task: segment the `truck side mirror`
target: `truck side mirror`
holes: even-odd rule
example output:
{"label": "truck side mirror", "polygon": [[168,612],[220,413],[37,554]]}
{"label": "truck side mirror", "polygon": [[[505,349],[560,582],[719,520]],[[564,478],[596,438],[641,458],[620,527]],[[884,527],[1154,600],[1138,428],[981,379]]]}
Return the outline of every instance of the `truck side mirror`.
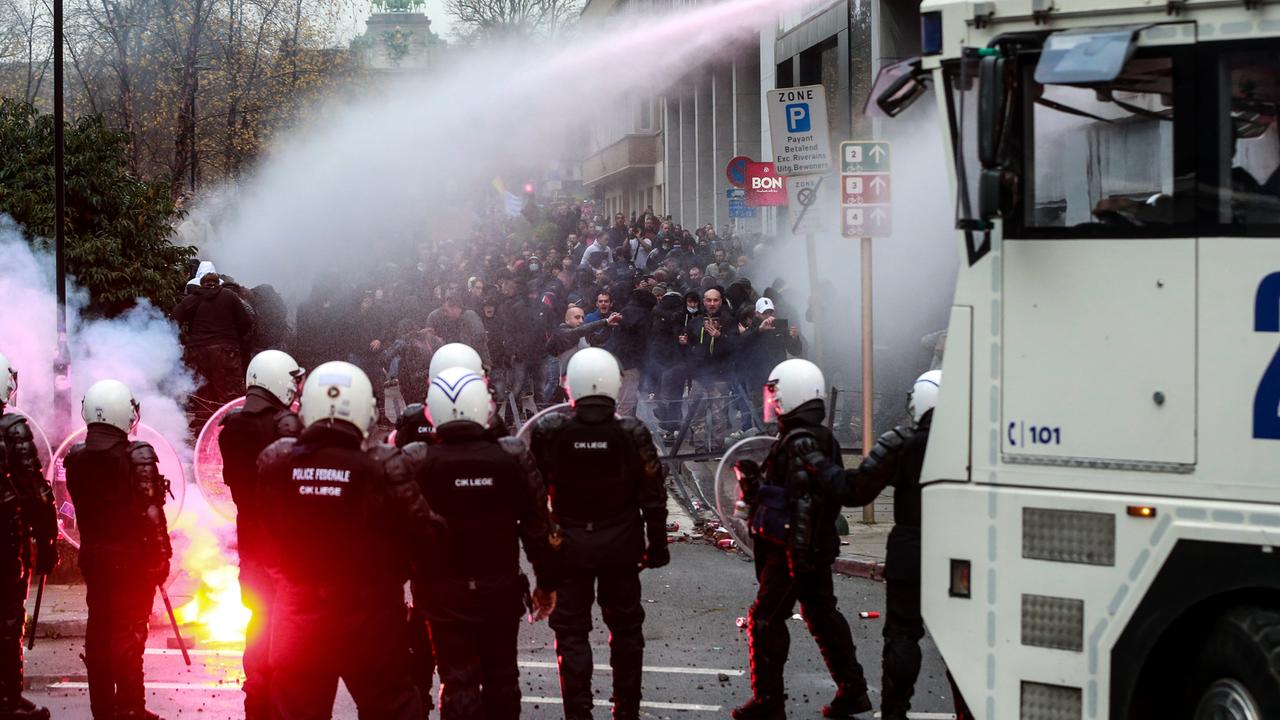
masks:
{"label": "truck side mirror", "polygon": [[993,168],[999,165],[1000,143],[1006,111],[1007,90],[1005,75],[1005,59],[998,56],[981,57],[979,68],[979,94],[978,125],[979,159],[984,168]]}

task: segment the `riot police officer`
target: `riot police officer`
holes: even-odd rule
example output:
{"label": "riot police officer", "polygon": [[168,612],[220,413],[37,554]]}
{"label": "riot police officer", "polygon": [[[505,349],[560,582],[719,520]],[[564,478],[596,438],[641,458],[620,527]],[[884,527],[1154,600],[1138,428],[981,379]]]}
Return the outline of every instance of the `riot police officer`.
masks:
{"label": "riot police officer", "polygon": [[[894,486],[895,524],[887,542],[885,567],[886,605],[882,667],[882,717],[886,720],[905,720],[921,665],[920,640],[924,634],[920,595],[921,470],[942,377],[940,370],[931,370],[921,375],[915,382],[909,396],[907,410],[912,422],[883,433],[861,464],[853,470],[842,470],[817,454],[807,458],[824,490],[844,505],[855,507],[869,504],[888,486]],[[960,717],[968,717],[963,701],[955,692],[956,704]]]}
{"label": "riot police officer", "polygon": [[[409,644],[411,657],[411,673],[422,700],[424,720],[428,718],[434,706],[432,695],[436,663],[431,643],[430,627],[419,603],[415,601],[410,610]],[[415,443],[424,444],[434,441],[424,403],[411,403],[405,407],[397,421],[394,436],[394,443],[397,448],[403,449]],[[422,597],[424,592],[418,589],[416,579],[411,578],[411,590],[414,598]]]}
{"label": "riot police officer", "polygon": [[330,717],[339,679],[344,682],[363,716],[389,720],[421,720],[420,698],[410,676],[403,587],[410,573],[409,546],[431,541],[433,516],[413,481],[411,465],[401,452],[381,444],[366,452],[361,448],[377,413],[369,377],[349,362],[328,362],[311,371],[303,388],[299,410],[304,430],[298,438],[281,438],[265,449],[258,460],[262,508],[279,575],[270,652],[272,712],[278,720]]}
{"label": "riot police officer", "polygon": [[442,720],[502,720],[519,717],[521,697],[517,661],[518,627],[529,588],[518,561],[521,543],[534,569],[537,585],[529,601],[539,620],[547,616],[556,599],[546,488],[532,456],[521,440],[509,437],[494,440],[486,431],[495,410],[484,377],[465,368],[449,368],[432,379],[426,403],[435,429],[435,440],[414,474],[425,498],[445,521],[438,542],[421,555],[414,589],[416,606],[427,618],[441,678],[440,712]]}
{"label": "riot police officer", "polygon": [[88,617],[84,657],[87,668],[91,710],[95,720],[158,720],[158,716],[144,709],[143,659],[149,619],[156,588],[168,578],[172,553],[163,505],[169,482],[159,474],[157,453],[148,442],[130,442],[128,435],[140,420],[140,407],[128,387],[116,380],[101,380],[90,387],[82,400],[82,415],[87,425],[85,441],[71,448],[64,462],[68,489],[72,497],[81,534],[79,564],[87,586]]}
{"label": "riot police officer", "polygon": [[636,419],[614,417],[622,380],[619,364],[611,354],[600,348],[587,348],[573,355],[566,370],[566,388],[574,411],[570,414],[552,413],[541,420],[532,432],[532,449],[551,493],[553,518],[563,532],[559,552],[563,574],[550,623],[555,633],[565,720],[591,717],[593,702],[591,687],[593,663],[589,639],[593,598],[598,598],[603,618],[610,631],[610,649],[613,672],[613,717],[617,720],[637,719],[642,687],[643,639],[640,569],[663,567],[670,559],[666,538],[666,496],[664,472],[648,429]]}
{"label": "riot police officer", "polygon": [[275,597],[275,584],[269,571],[272,565],[263,528],[264,518],[257,494],[257,457],[269,444],[282,437],[298,437],[302,423],[290,407],[298,395],[304,371],[290,355],[277,350],[266,350],[257,354],[249,363],[246,374],[247,395],[243,406],[224,417],[218,440],[223,462],[223,475],[237,508],[237,543],[240,562],[240,580],[242,603],[253,612],[246,631],[246,642],[243,658],[246,720],[270,718],[269,667],[270,625]]}
{"label": "riot police officer", "polygon": [[826,386],[821,370],[811,362],[792,358],[773,368],[764,391],[764,422],[777,421],[780,435],[761,468],[746,460],[737,464],[743,496],[750,510],[750,524],[759,589],[750,611],[748,628],[753,698],[732,713],[737,720],[779,720],[786,718],[783,673],[791,642],[786,624],[797,601],[809,629],[821,651],[837,690],[835,698],[822,709],[824,717],[848,717],[871,710],[863,669],[858,663],[849,625],[836,607],[831,570],[840,543],[834,527],[840,505],[823,501],[803,463],[806,455],[820,455],[836,466],[841,464],[840,449],[830,430],[824,427]]}
{"label": "riot police officer", "polygon": [[[486,371],[483,367],[480,355],[471,347],[462,343],[450,343],[441,347],[432,355],[429,365],[429,381],[434,379],[443,370],[456,367],[464,368],[486,379],[486,387],[488,387]],[[396,423],[395,445],[402,448],[413,442],[431,442],[431,425],[426,415],[426,405],[421,402],[413,402],[406,405]],[[488,426],[491,436],[495,438],[505,437],[509,434],[506,425],[496,413]],[[496,405],[499,401],[490,387],[490,394]]]}
{"label": "riot police officer", "polygon": [[[412,672],[423,701],[424,713],[428,713],[434,706],[432,698],[436,666],[429,623],[422,609],[416,601],[410,612],[410,634],[409,639],[412,661]],[[397,420],[394,443],[399,448],[404,448],[415,442],[431,443],[435,440],[424,402],[416,401],[407,405]],[[428,370],[428,383],[443,370],[454,367],[461,367],[481,376],[485,375],[481,358],[473,348],[463,343],[448,343],[434,352],[431,357]],[[494,424],[493,437],[504,437],[508,434],[504,425],[499,422]],[[424,591],[418,588],[415,578],[411,583],[413,598],[424,597]]]}
{"label": "riot police officer", "polygon": [[[0,551],[3,555],[3,569],[0,573],[0,642],[5,646],[0,661],[0,720],[45,719],[50,717],[49,711],[22,697],[24,686],[23,663],[23,633],[25,618],[25,606],[32,569],[41,576],[52,572],[57,562],[56,540],[58,532],[51,488],[43,478],[32,432],[23,414],[5,412],[6,406],[12,405],[17,389],[17,374],[4,355],[0,354],[0,478],[5,481],[0,488],[0,504],[3,508],[4,527],[0,535]],[[32,541],[36,546],[34,568],[32,560]]]}

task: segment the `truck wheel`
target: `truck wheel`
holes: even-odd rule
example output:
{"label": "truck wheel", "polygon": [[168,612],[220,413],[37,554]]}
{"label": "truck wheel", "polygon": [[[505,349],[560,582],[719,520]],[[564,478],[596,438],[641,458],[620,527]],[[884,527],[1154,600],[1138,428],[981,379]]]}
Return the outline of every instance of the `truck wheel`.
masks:
{"label": "truck wheel", "polygon": [[1280,717],[1280,612],[1258,607],[1239,607],[1228,611],[1217,621],[1196,661],[1192,674],[1190,707],[1194,708],[1193,720],[1263,720]]}

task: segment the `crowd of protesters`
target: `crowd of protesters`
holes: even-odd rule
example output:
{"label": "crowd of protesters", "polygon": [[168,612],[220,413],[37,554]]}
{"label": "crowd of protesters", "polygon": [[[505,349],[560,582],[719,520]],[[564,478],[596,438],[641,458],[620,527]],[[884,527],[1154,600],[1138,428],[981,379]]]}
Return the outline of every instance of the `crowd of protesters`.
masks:
{"label": "crowd of protesters", "polygon": [[[713,450],[752,432],[759,421],[760,390],[771,368],[786,358],[804,356],[804,343],[797,328],[800,317],[780,278],[759,289],[750,279],[764,277],[755,265],[770,246],[734,234],[728,226],[688,228],[650,211],[606,218],[593,213],[589,205],[562,202],[544,211],[535,224],[534,241],[510,234],[512,222],[489,221],[467,239],[419,247],[412,262],[386,263],[360,279],[331,275],[317,279],[310,295],[299,304],[292,329],[284,328],[283,306],[273,292],[240,290],[256,311],[263,295],[270,338],[258,331],[242,337],[242,358],[263,347],[287,349],[307,368],[335,358],[359,365],[374,381],[382,421],[393,422],[402,404],[423,401],[431,355],[444,343],[463,342],[478,351],[507,414],[563,402],[561,374],[574,352],[588,346],[604,347],[618,358],[625,376],[618,412],[654,421],[670,443],[689,409],[699,408],[692,449]],[[229,342],[222,339],[216,365],[231,365]],[[212,285],[196,292],[214,295]]]}

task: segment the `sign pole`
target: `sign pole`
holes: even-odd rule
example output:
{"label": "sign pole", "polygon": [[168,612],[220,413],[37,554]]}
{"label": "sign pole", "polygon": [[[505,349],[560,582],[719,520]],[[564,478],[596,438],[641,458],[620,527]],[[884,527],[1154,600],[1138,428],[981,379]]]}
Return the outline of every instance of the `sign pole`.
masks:
{"label": "sign pole", "polygon": [[[875,441],[873,431],[874,393],[873,341],[872,237],[861,237],[861,333],[862,355],[862,428],[863,452],[864,458],[869,454]],[[869,503],[863,507],[863,523],[872,524],[876,523],[874,503]]]}
{"label": "sign pole", "polygon": [[808,310],[815,330],[812,339],[814,362],[822,368],[824,365],[824,349],[823,334],[820,323],[823,315],[822,304],[816,300],[819,296],[816,238],[813,231],[809,230],[805,234],[808,273],[810,290],[810,295],[807,299]]}

